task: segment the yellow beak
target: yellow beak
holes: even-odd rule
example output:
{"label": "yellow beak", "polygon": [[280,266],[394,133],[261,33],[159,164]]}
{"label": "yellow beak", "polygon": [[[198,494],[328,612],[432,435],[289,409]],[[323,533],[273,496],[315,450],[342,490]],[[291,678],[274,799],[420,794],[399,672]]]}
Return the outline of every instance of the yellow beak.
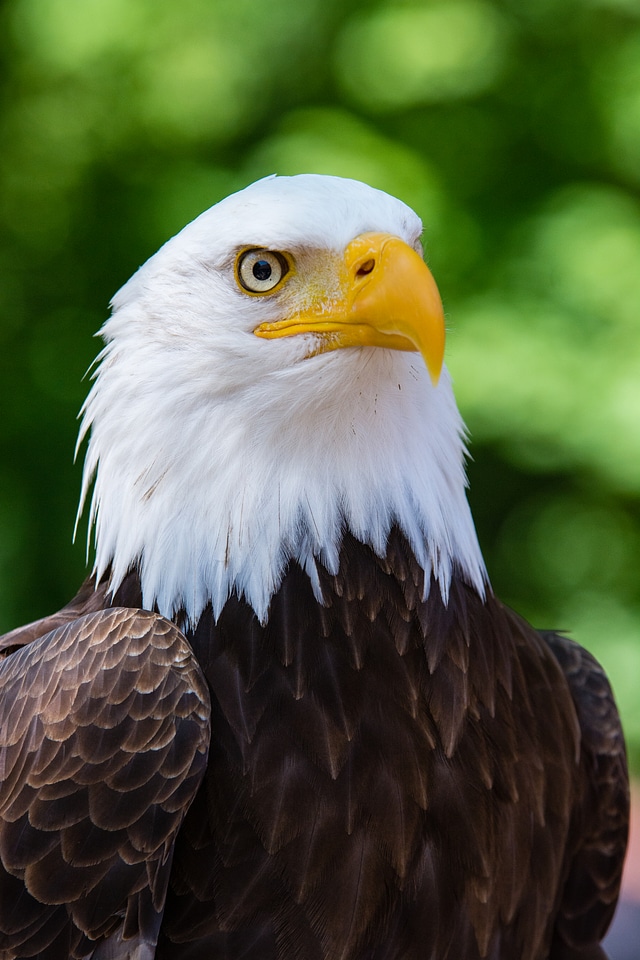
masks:
{"label": "yellow beak", "polygon": [[313,333],[315,340],[311,355],[349,346],[375,346],[404,351],[419,351],[422,355],[434,385],[438,382],[443,362],[445,333],[443,308],[437,287],[429,270],[419,254],[398,237],[382,233],[365,233],[355,238],[345,250],[341,280],[342,295],[327,299],[321,298],[311,308],[282,320],[259,325],[254,332],[259,337],[270,339]]}

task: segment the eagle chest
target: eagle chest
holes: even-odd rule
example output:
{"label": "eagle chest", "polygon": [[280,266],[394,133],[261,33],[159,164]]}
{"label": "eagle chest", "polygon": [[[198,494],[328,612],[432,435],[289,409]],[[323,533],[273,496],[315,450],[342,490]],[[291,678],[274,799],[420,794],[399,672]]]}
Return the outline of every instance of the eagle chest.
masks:
{"label": "eagle chest", "polygon": [[[183,838],[207,874],[197,897],[209,899],[218,929],[227,931],[254,925],[321,945],[320,957],[360,958],[370,937],[407,938],[405,953],[438,942],[454,928],[474,956],[479,938],[489,942],[499,912],[518,913],[518,895],[533,846],[541,842],[545,858],[564,845],[567,813],[549,807],[546,784],[520,760],[523,749],[538,749],[540,731],[529,726],[529,744],[515,738],[513,718],[513,686],[523,682],[489,628],[484,651],[474,651],[471,635],[478,612],[463,590],[445,607],[436,588],[424,602],[419,577],[405,556],[402,563],[376,559],[366,547],[349,545],[338,577],[324,576],[325,605],[317,602],[305,574],[293,564],[273,600],[268,624],[261,626],[248,606],[236,597],[228,602],[217,622],[206,612],[190,638],[213,692],[212,741],[207,779],[202,796],[187,817]],[[516,863],[511,852],[516,835],[524,854]],[[567,783],[561,755],[556,773]],[[520,709],[526,711],[526,696],[519,691]]]}

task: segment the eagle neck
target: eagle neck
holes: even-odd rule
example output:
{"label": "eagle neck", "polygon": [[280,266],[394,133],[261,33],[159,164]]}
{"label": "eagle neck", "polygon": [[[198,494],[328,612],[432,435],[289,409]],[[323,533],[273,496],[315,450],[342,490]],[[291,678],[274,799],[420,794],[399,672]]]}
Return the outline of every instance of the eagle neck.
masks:
{"label": "eagle neck", "polygon": [[[307,574],[317,599],[322,602],[320,568],[336,575],[344,536],[348,534],[384,558],[392,528],[401,530],[423,571],[425,591],[433,579],[446,603],[454,570],[483,596],[486,574],[466,496],[464,432],[446,371],[435,389],[416,355],[372,349],[320,356],[261,378],[241,392],[193,394],[170,389],[150,403],[134,395],[127,410],[113,382],[117,365],[105,359],[86,405],[84,429],[92,428],[85,469],[85,491],[95,474],[91,513],[96,539],[95,573],[100,580],[109,569],[114,592],[132,567],[139,571],[144,605],[172,618],[181,609],[192,624],[209,604],[217,618],[231,593],[245,598],[263,623],[289,563],[294,560]],[[133,425],[130,431],[120,427],[123,420]]]}

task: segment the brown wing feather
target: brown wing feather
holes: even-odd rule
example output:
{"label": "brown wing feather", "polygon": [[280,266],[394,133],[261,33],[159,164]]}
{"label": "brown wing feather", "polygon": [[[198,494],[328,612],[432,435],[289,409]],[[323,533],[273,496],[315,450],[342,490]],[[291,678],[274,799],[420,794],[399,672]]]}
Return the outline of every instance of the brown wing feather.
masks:
{"label": "brown wing feather", "polygon": [[163,908],[175,837],[204,773],[209,739],[209,700],[206,685],[185,639],[173,624],[153,613],[117,608],[76,618],[15,651],[0,664],[0,863],[0,953],[3,958],[45,956],[50,959],[88,956],[102,937],[131,938],[137,943],[155,944]]}
{"label": "brown wing feather", "polygon": [[567,637],[553,633],[544,633],[544,637],[563,669],[575,704],[581,733],[582,800],[576,812],[574,850],[556,923],[556,938],[551,956],[553,960],[581,956],[580,951],[599,942],[604,936],[613,916],[619,893],[629,825],[629,785],[624,740],[619,716],[608,680],[601,666],[588,652]]}

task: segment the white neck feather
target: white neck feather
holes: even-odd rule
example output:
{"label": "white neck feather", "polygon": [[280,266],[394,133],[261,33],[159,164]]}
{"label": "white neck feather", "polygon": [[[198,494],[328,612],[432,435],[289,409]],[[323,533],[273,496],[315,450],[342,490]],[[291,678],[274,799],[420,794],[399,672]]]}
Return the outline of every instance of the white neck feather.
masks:
{"label": "white neck feather", "polygon": [[[140,570],[144,605],[171,617],[182,608],[194,622],[210,601],[217,616],[232,590],[245,597],[261,620],[267,619],[270,600],[290,559],[298,561],[308,574],[320,600],[317,562],[335,574],[343,531],[348,530],[382,557],[392,524],[399,524],[427,575],[432,572],[446,601],[454,568],[483,595],[487,577],[465,493],[463,428],[445,369],[437,389],[433,388],[419,355],[371,348],[345,350],[308,359],[255,381],[229,397],[186,390],[184,381],[167,379],[163,390],[140,391],[135,355],[111,344],[105,351],[97,379],[85,405],[82,435],[92,427],[83,480],[83,502],[95,474],[91,518],[96,540],[95,571],[99,579],[111,565],[111,586],[115,591],[132,565]],[[154,355],[147,349],[145,379],[153,373]]]}

